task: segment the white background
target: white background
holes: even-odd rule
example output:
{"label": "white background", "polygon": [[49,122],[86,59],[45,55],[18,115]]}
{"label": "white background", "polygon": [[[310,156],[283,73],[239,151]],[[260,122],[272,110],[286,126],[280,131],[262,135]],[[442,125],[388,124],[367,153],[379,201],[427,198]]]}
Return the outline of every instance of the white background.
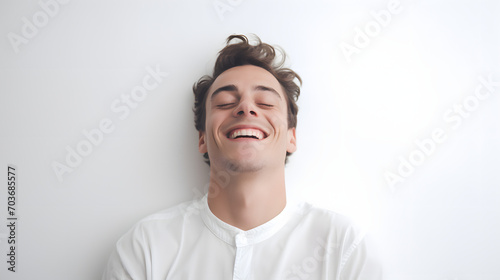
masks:
{"label": "white background", "polygon": [[[481,78],[500,81],[500,6],[499,1],[400,1],[397,11],[382,25],[374,19],[391,1],[228,1],[86,1],[76,0],[51,6],[51,16],[40,5],[51,1],[1,1],[0,6],[0,164],[0,250],[0,279],[18,279],[85,280],[99,278],[114,244],[136,221],[149,214],[195,197],[208,181],[208,169],[197,150],[197,135],[193,123],[191,86],[203,75],[211,72],[216,55],[229,34],[256,34],[265,42],[283,47],[289,55],[289,65],[302,76],[304,83],[299,101],[298,150],[291,158],[287,167],[287,184],[290,194],[298,195],[315,204],[346,214],[368,229],[386,266],[387,280],[477,280],[500,279],[498,256],[500,249],[500,85],[493,86],[490,95],[480,100],[473,96]],[[17,167],[17,273],[7,272],[7,167],[10,163]],[[67,147],[74,149],[86,139],[82,132],[97,129],[102,119],[110,119],[114,127],[71,172],[64,173],[60,182],[53,169],[54,161],[66,165]],[[170,74],[123,119],[111,109],[112,104],[141,84],[148,66]],[[435,129],[441,129],[447,140],[437,144],[426,158],[414,142],[429,139]],[[386,179],[388,172],[398,175],[402,159],[409,160],[413,154],[414,170],[391,188]],[[463,117],[452,110],[469,101]],[[357,48],[355,53],[344,55],[342,44]],[[27,21],[40,25],[23,34]],[[359,35],[366,27],[371,34],[363,41]],[[448,113],[455,121],[446,120],[443,116]]]}

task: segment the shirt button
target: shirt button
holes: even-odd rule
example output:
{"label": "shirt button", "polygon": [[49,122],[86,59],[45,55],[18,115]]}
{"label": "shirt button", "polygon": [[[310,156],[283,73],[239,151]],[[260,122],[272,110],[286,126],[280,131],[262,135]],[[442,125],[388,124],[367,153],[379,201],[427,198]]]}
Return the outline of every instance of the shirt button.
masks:
{"label": "shirt button", "polygon": [[247,239],[244,234],[240,233],[236,235],[235,239],[236,245],[246,245],[247,243]]}

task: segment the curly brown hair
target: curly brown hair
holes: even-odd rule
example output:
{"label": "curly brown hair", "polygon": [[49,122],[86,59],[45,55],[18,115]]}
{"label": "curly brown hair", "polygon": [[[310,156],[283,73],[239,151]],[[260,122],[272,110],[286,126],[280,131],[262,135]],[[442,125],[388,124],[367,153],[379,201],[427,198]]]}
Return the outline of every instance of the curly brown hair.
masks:
{"label": "curly brown hair", "polygon": [[[297,125],[297,119],[298,107],[296,103],[300,94],[300,88],[302,81],[299,75],[291,69],[283,67],[286,59],[286,54],[281,48],[262,43],[259,37],[255,36],[257,42],[254,46],[250,44],[248,38],[244,35],[230,35],[226,41],[226,45],[219,53],[214,68],[212,76],[206,75],[202,77],[193,85],[193,89],[195,100],[193,109],[195,116],[195,126],[198,131],[205,131],[206,109],[206,101],[209,88],[220,74],[229,69],[237,66],[248,65],[254,65],[263,68],[272,74],[280,83],[286,95],[288,116],[288,128],[295,128]],[[204,157],[209,165],[210,164],[208,154],[205,152]],[[240,41],[236,43],[230,43],[235,39]],[[282,58],[278,60],[277,54]],[[300,86],[294,81],[298,80]],[[287,153],[287,158],[291,153]]]}

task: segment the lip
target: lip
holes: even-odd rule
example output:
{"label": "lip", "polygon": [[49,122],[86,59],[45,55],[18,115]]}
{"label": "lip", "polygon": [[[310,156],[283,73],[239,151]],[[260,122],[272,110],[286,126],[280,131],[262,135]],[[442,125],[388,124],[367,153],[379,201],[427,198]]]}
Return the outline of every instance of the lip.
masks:
{"label": "lip", "polygon": [[[225,134],[226,138],[233,141],[246,141],[261,141],[267,138],[269,134],[267,131],[257,126],[253,125],[236,125],[238,126],[231,127]],[[264,136],[262,139],[246,138],[231,139],[229,136],[233,133],[232,132],[240,129],[251,129],[258,130],[262,132]]]}

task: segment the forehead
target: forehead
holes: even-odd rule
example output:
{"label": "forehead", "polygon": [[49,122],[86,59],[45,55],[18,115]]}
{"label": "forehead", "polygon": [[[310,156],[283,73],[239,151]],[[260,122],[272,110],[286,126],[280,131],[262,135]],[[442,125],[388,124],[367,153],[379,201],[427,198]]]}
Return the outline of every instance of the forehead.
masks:
{"label": "forehead", "polygon": [[263,86],[270,87],[277,91],[282,97],[283,95],[282,88],[278,80],[269,72],[263,68],[257,66],[251,65],[245,65],[243,66],[237,66],[229,69],[220,74],[213,83],[208,91],[210,96],[216,89],[225,86],[230,85],[234,85],[240,90],[245,88],[259,86]]}

